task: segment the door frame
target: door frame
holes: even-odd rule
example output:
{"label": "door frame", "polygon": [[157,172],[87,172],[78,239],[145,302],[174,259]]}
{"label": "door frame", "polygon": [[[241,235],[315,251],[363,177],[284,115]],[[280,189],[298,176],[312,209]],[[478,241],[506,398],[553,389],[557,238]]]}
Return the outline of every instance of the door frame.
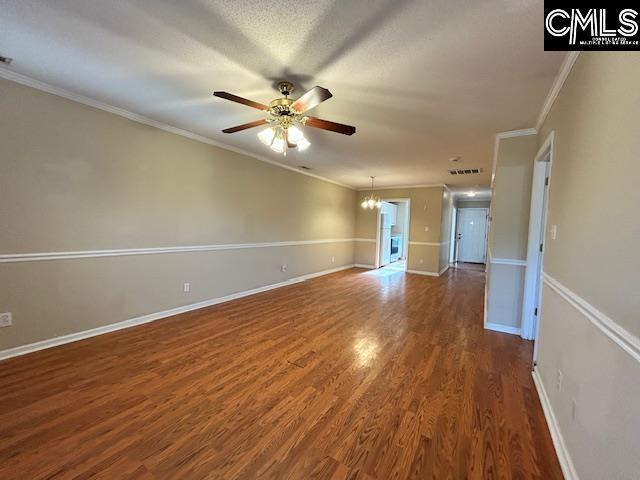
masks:
{"label": "door frame", "polygon": [[[406,222],[406,234],[403,240],[403,252],[406,252],[406,266],[405,270],[408,269],[409,239],[411,212],[411,198],[381,198],[381,202],[406,202],[407,204],[405,220]],[[380,236],[381,216],[381,209],[377,209],[376,218],[377,216],[376,231],[376,236],[375,259],[374,265],[376,269],[380,267],[380,246],[381,240]]]}
{"label": "door frame", "polygon": [[449,250],[449,264],[455,263],[456,257],[457,245],[456,241],[457,233],[457,217],[458,207],[452,205],[451,220],[451,232],[449,240],[450,241]]}
{"label": "door frame", "polygon": [[[553,130],[547,137],[534,158],[527,250],[525,277],[521,325],[521,337],[528,340],[537,340],[541,315],[542,282],[544,273],[543,262],[546,238],[546,229],[548,220],[549,198],[554,151],[554,134]],[[536,362],[538,342],[534,343],[534,352],[533,361]],[[537,304],[538,311],[536,316],[535,309]],[[542,240],[542,249],[539,247]]]}
{"label": "door frame", "polygon": [[485,213],[485,230],[484,235],[483,262],[478,262],[486,265],[487,261],[488,230],[489,224],[489,208],[485,207],[464,207],[462,208],[458,208],[456,223],[455,234],[455,239],[456,243],[455,250],[455,262],[457,263],[459,260],[459,243],[457,238],[458,232],[459,220],[461,216],[462,211],[467,210],[483,210]]}

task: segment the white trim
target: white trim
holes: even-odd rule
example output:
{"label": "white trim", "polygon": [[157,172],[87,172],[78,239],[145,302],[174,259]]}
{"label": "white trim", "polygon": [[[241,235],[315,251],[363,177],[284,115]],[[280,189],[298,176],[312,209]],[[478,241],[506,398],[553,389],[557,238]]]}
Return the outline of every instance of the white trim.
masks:
{"label": "white trim", "polygon": [[588,319],[606,335],[637,361],[640,362],[640,339],[619,325],[613,320],[605,314],[590,304],[584,299],[563,285],[558,281],[546,273],[543,276],[544,283],[561,296],[566,301]]}
{"label": "white trim", "polygon": [[[539,244],[546,242],[546,230],[550,200],[550,184],[552,173],[552,167],[554,159],[554,140],[555,134],[553,130],[546,138],[534,157],[530,204],[526,261],[521,319],[522,331],[522,338],[530,340],[537,339],[540,314],[541,280],[544,257],[544,252],[540,251]],[[536,362],[539,345],[537,341],[534,346],[534,362]],[[535,307],[538,307],[538,316],[535,315]],[[546,177],[550,181],[546,184]]]}
{"label": "white trim", "polygon": [[413,241],[409,241],[409,245],[414,245],[433,246],[440,246],[447,243],[449,242],[431,242]]}
{"label": "white trim", "polygon": [[372,243],[376,243],[376,239],[374,238],[355,238],[354,241],[359,242],[365,242]]}
{"label": "white trim", "polygon": [[565,479],[568,480],[579,480],[578,476],[565,443],[542,380],[536,368],[533,369],[532,375],[535,386],[538,393],[547,424],[549,429],[557,456]]}
{"label": "white trim", "polygon": [[4,254],[0,254],[0,263],[6,263],[51,260],[103,257],[171,253],[194,252],[226,250],[291,246],[349,242],[357,240],[352,238],[346,238],[344,239],[330,239],[252,243],[234,244],[220,244],[189,246],[162,247],[142,248],[118,249],[83,251],[45,252],[34,253]]}
{"label": "white trim", "polygon": [[428,276],[438,277],[439,275],[438,273],[434,272],[423,271],[417,270],[406,270],[407,273],[411,273],[416,274]]}
{"label": "white trim", "polygon": [[488,317],[488,288],[489,268],[490,268],[488,263],[485,268],[485,272],[484,293],[484,300],[483,304],[484,308],[483,313],[483,327],[486,329]]}
{"label": "white trim", "polygon": [[551,88],[546,98],[537,120],[536,129],[540,130],[566,80],[568,77],[579,55],[580,51],[569,51],[567,54],[563,62]]}
{"label": "white trim", "polygon": [[[541,161],[549,152],[553,157],[553,150],[555,135],[555,131],[551,131],[545,139],[545,140],[536,153],[535,158],[534,156],[534,161]],[[550,161],[551,163],[552,159],[551,157]]]}
{"label": "white trim", "polygon": [[528,128],[524,129],[516,130],[500,132],[496,134],[496,138],[500,139],[516,137],[521,136],[536,135],[539,131],[535,128]]}
{"label": "white trim", "polygon": [[515,259],[503,258],[490,258],[490,263],[493,264],[505,265],[520,266],[525,266],[527,265],[526,260]]}
{"label": "white trim", "polygon": [[33,88],[120,116],[136,122],[151,126],[171,133],[237,153],[304,175],[354,190],[354,187],[343,183],[283,164],[264,156],[230,145],[212,139],[204,136],[157,121],[136,113],[117,107],[102,102],[43,82],[19,73],[10,70],[4,67],[0,67],[0,77]]}
{"label": "white trim", "polygon": [[66,335],[0,351],[0,360],[2,360],[68,343],[147,323],[164,318],[207,307],[278,288],[336,272],[353,268],[353,264],[343,266],[292,278],[285,281],[227,295],[195,303],[141,316],[96,328]]}
{"label": "white trim", "polygon": [[354,267],[358,268],[369,269],[375,269],[377,268],[373,265],[365,264],[354,264]]}
{"label": "white trim", "polygon": [[[399,198],[382,198],[382,202],[402,202],[406,203],[405,219],[406,223],[405,227],[406,233],[402,233],[403,240],[403,244],[402,248],[403,252],[403,256],[408,262],[408,255],[410,242],[409,241],[409,232],[408,232],[411,220],[411,197],[401,197]],[[376,245],[376,253],[375,268],[381,267],[380,262],[381,238],[381,209],[379,209],[377,213],[376,239],[375,237]],[[406,271],[406,262],[405,267],[404,271]]]}
{"label": "white trim", "polygon": [[485,322],[484,327],[485,329],[504,333],[516,335],[520,335],[520,328],[516,327],[510,326],[489,322]]}
{"label": "white trim", "polygon": [[375,249],[375,253],[374,264],[375,268],[381,267],[380,260],[380,256],[381,234],[381,209],[377,209],[376,214],[376,226]]}
{"label": "white trim", "polygon": [[442,275],[449,269],[450,265],[448,262],[440,271],[438,274],[438,276],[440,276]]}
{"label": "white trim", "polygon": [[355,190],[359,192],[366,191],[373,191],[374,192],[379,190],[402,189],[425,188],[431,188],[440,187],[449,188],[444,184],[424,184],[420,185],[409,185],[389,186],[385,186],[379,187],[377,186],[372,190],[371,187],[364,187],[358,188]]}

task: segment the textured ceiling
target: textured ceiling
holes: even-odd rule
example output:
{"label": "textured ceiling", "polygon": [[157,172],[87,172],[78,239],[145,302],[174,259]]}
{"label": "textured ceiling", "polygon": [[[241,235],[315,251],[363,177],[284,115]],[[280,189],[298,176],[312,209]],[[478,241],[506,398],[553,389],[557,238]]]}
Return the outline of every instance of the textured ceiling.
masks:
{"label": "textured ceiling", "polygon": [[[447,183],[457,185],[488,185],[495,132],[532,127],[565,54],[543,51],[543,0],[331,0],[273,0],[116,0],[0,0],[0,54],[15,58],[10,68],[24,75],[291,166],[307,165],[314,173],[356,187],[367,186],[371,174],[380,186]],[[284,159],[257,142],[257,128],[228,136],[219,130],[260,118],[260,111],[212,97],[212,90],[224,90],[264,103],[278,96],[273,87],[279,79],[290,79],[298,86],[294,96],[317,84],[330,89],[335,96],[313,111],[314,116],[357,126],[358,132],[352,137],[306,128],[312,146],[305,153],[292,152]],[[462,155],[456,167],[483,167],[482,175],[452,178],[447,172],[450,156]]]}

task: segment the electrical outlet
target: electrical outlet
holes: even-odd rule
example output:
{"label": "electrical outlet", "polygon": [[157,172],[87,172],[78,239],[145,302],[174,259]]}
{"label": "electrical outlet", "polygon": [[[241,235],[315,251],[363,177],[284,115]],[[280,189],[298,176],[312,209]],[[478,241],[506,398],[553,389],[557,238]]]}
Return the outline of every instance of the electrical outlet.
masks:
{"label": "electrical outlet", "polygon": [[335,263],[335,257],[333,257],[335,256],[331,257],[331,262],[334,263]]}
{"label": "electrical outlet", "polygon": [[554,223],[551,227],[550,231],[551,237],[552,240],[556,240],[557,236],[557,225],[555,224]]}
{"label": "electrical outlet", "polygon": [[190,283],[184,283],[183,288],[183,292],[186,293],[190,292]]}
{"label": "electrical outlet", "polygon": [[423,259],[420,259],[419,262],[419,264],[423,264]]}
{"label": "electrical outlet", "polygon": [[288,265],[286,264],[282,264],[281,268],[281,272],[286,272],[288,267]]}
{"label": "electrical outlet", "polygon": [[428,232],[429,230],[429,226],[425,226],[424,229],[425,232]]}
{"label": "electrical outlet", "polygon": [[13,325],[12,320],[12,316],[11,312],[8,312],[4,313],[0,313],[0,327],[8,327]]}
{"label": "electrical outlet", "polygon": [[562,385],[563,375],[562,371],[558,369],[557,372],[557,383],[556,381],[557,390],[559,393],[562,389]]}
{"label": "electrical outlet", "polygon": [[577,405],[575,399],[572,399],[572,408],[571,413],[572,421],[574,421],[576,420],[577,412]]}

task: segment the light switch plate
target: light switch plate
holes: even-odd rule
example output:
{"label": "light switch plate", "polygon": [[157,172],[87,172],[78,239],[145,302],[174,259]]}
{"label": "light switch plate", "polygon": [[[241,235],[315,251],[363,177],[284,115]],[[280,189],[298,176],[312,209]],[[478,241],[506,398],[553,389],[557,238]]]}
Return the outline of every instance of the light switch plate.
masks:
{"label": "light switch plate", "polygon": [[6,312],[4,313],[0,313],[0,328],[3,327],[8,327],[13,325],[12,320],[12,316],[11,312]]}

